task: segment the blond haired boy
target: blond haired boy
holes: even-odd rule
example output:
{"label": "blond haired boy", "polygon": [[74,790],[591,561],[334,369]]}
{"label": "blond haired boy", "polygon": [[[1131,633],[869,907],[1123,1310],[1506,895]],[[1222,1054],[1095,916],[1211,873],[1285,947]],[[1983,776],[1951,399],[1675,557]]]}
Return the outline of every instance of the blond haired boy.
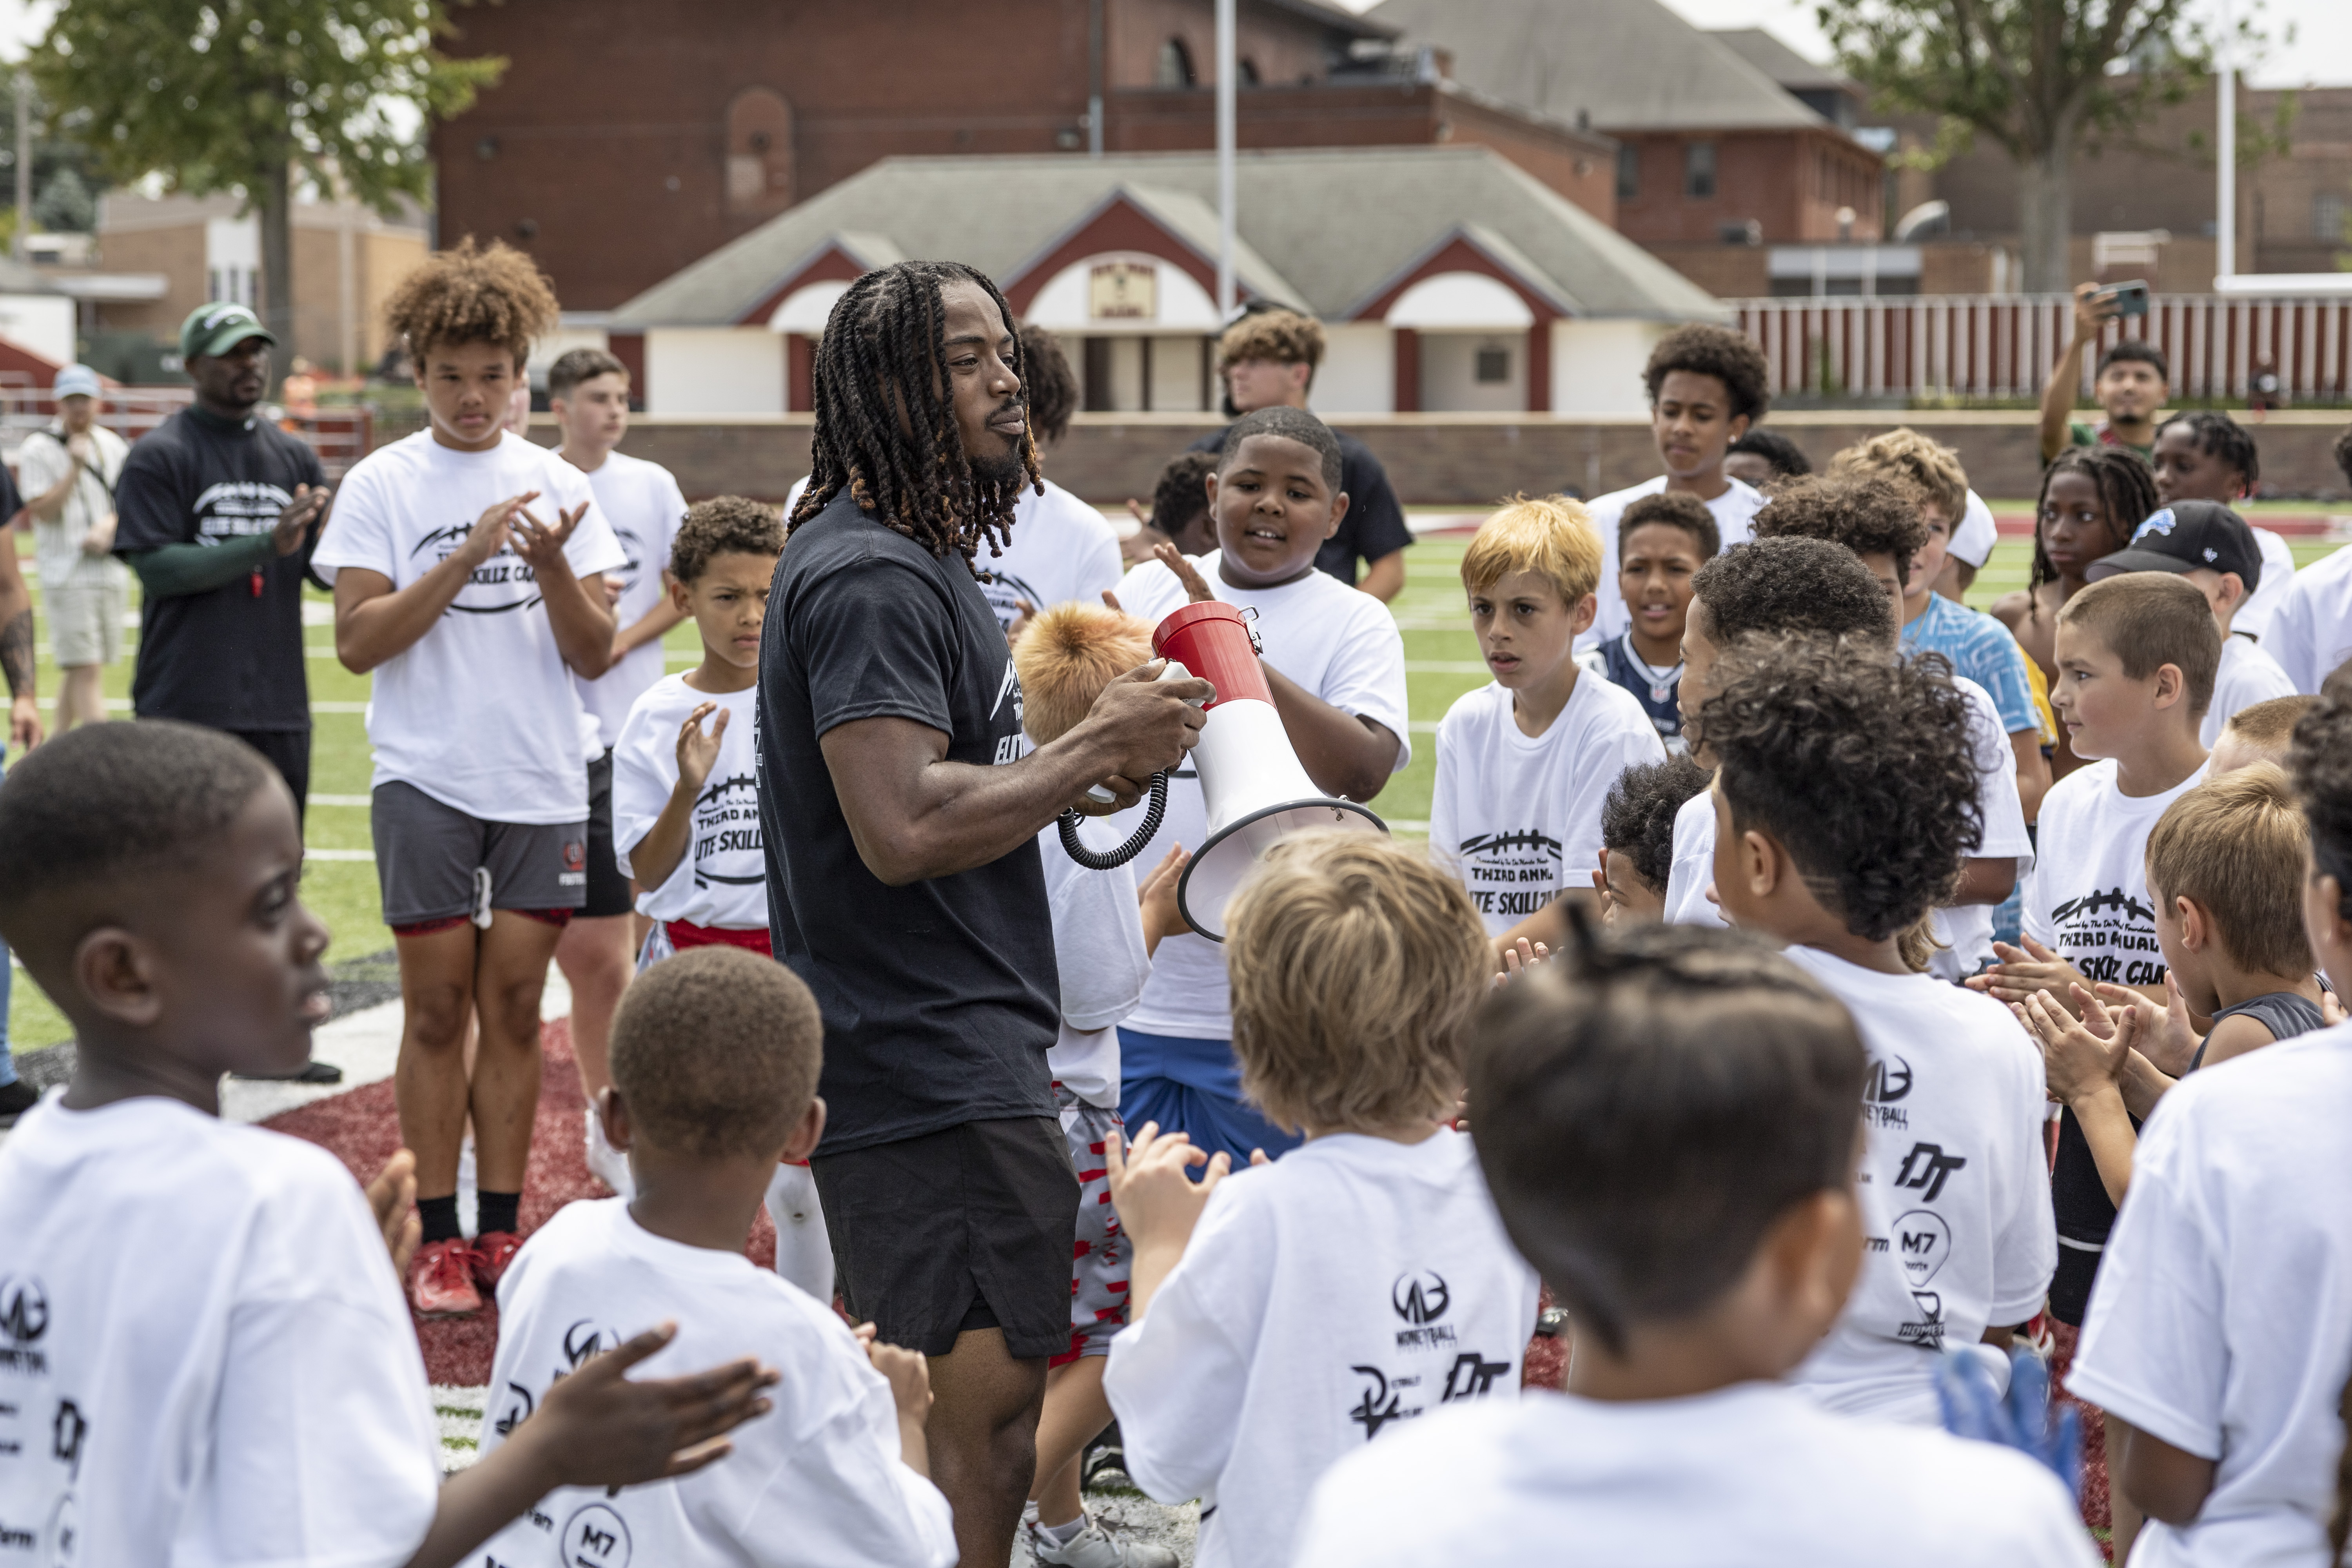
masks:
{"label": "blond haired boy", "polygon": [[1576,637],[1591,626],[1605,554],[1601,539],[1580,503],[1553,497],[1515,500],[1487,518],[1469,545],[1460,567],[1474,626],[1494,681],[1456,700],[1439,727],[1430,838],[1432,855],[1465,887],[1490,938],[1507,948],[1523,937],[1559,948],[1568,932],[1560,899],[1591,900],[1588,873],[1601,858],[1602,809],[1609,789],[1628,766],[1664,761],[1664,747],[1641,701],[1621,687],[1581,668],[1574,655]]}
{"label": "blond haired boy", "polygon": [[1276,1163],[1228,1174],[1231,1162],[1143,1124],[1130,1150],[1108,1148],[1111,1196],[1134,1247],[1129,1329],[1113,1343],[1105,1387],[1120,1423],[1128,1470],[1147,1493],[1164,1501],[1202,1500],[1200,1568],[1288,1565],[1309,1490],[1326,1468],[1398,1423],[1466,1399],[1515,1399],[1537,1308],[1538,1279],[1507,1239],[1467,1137],[1444,1125],[1463,1082],[1465,1044],[1493,966],[1479,922],[1463,889],[1415,852],[1373,836],[1319,834],[1281,844],[1228,907],[1234,1042],[1245,1089],[1276,1122],[1303,1131],[1307,1141]]}
{"label": "blond haired boy", "polygon": [[2216,778],[2261,761],[2284,766],[2294,725],[2305,714],[2318,704],[2317,697],[2297,695],[2273,699],[2242,709],[2230,717],[2211,749],[2208,777]]}

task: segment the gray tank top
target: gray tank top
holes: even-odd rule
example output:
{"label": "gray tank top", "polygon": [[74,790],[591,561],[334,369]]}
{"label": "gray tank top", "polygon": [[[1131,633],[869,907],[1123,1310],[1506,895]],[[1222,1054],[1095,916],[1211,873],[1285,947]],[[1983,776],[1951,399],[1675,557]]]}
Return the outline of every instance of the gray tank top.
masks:
{"label": "gray tank top", "polygon": [[[2252,1016],[2266,1026],[2277,1041],[2324,1027],[2324,1017],[2318,1005],[2298,994],[2284,992],[2263,994],[2216,1011],[2211,1021],[2216,1027],[2225,1018],[2242,1015]],[[2205,1042],[2201,1042],[2190,1063],[2190,1071],[2200,1068],[2210,1037],[2210,1031]]]}

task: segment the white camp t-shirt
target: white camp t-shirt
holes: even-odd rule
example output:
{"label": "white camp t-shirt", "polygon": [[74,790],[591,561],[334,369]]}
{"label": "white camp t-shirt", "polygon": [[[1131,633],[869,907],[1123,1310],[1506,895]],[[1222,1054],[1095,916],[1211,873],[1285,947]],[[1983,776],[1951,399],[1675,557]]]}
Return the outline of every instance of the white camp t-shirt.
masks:
{"label": "white camp t-shirt", "polygon": [[[374,670],[366,725],[376,759],[372,788],[397,780],[477,819],[520,824],[567,824],[588,818],[587,783],[583,759],[583,710],[530,567],[509,542],[479,567],[431,631]],[[331,584],[344,566],[384,574],[395,591],[409,585],[462,546],[479,515],[502,500],[537,489],[530,511],[551,528],[562,511],[588,505],[563,551],[573,573],[583,577],[620,568],[625,559],[583,475],[554,453],[509,431],[493,450],[468,453],[441,445],[427,429],[376,450],[347,472],[313,558],[314,570]]]}
{"label": "white camp t-shirt", "polygon": [[[1120,1050],[1116,1026],[1139,1003],[1153,966],[1141,927],[1137,866],[1157,864],[1138,859],[1106,871],[1090,870],[1069,858],[1055,824],[1039,836],[1060,985],[1061,1020],[1057,1043],[1047,1051],[1047,1066],[1054,1080],[1091,1105],[1115,1110],[1120,1097]],[[1090,848],[1104,851],[1118,846],[1108,828],[1089,819],[1080,829],[1081,842]]]}
{"label": "white camp t-shirt", "polygon": [[2284,602],[2297,573],[2290,544],[2273,531],[2259,527],[2251,527],[2261,555],[2260,584],[2233,617],[2233,629],[2257,638],[2264,637],[2281,605]]}
{"label": "white camp t-shirt", "polygon": [[[1993,701],[1979,684],[1957,675],[1951,681],[1969,704],[1971,746],[1979,776],[1983,833],[1972,858],[2015,858],[2022,878],[2033,862],[2033,842],[2027,833],[2014,772],[2014,756]],[[1717,821],[1710,791],[1687,800],[1676,815],[1664,917],[1671,923],[1727,925],[1719,907],[1706,896],[1712,884]],[[1991,905],[1964,905],[1931,910],[1931,931],[1942,946],[1930,956],[1930,974],[1953,981],[1973,972],[1993,955]]]}
{"label": "white camp t-shirt", "polygon": [[2315,695],[2327,676],[2352,657],[2352,546],[2347,546],[2297,572],[2262,636],[2262,645],[2293,681],[2298,693]]}
{"label": "white camp t-shirt", "polygon": [[689,847],[665,881],[638,894],[636,911],[656,920],[730,929],[765,929],[769,912],[756,775],[756,687],[731,693],[704,693],[688,685],[683,673],[664,677],[637,699],[627,715],[613,753],[613,832],[615,860],[623,876],[634,876],[630,858],[667,807],[677,784],[677,745],[684,722],[704,702],[719,706],[699,726],[708,735],[723,711],[729,718],[716,760],[693,807]]}
{"label": "white camp t-shirt", "polygon": [[2143,1129],[2127,1192],[2095,1282],[2068,1384],[2072,1391],[2181,1451],[2218,1461],[2211,1490],[2188,1527],[2147,1521],[2131,1558],[2135,1568],[2325,1568],[2344,1433],[2337,1405],[2352,1364],[2352,1213],[2337,1179],[2352,1162],[2352,1027],[2340,1026],[2281,1042],[2184,1079],[2166,1094]]}
{"label": "white camp t-shirt", "polygon": [[[676,479],[665,467],[615,451],[585,476],[625,559],[612,574],[618,574],[623,587],[614,609],[617,629],[631,626],[668,598],[666,573],[676,534],[688,508]],[[573,677],[584,710],[599,727],[599,750],[617,746],[622,727],[635,700],[665,674],[665,654],[658,637],[635,648],[594,681]]]}
{"label": "white camp t-shirt", "polygon": [[439,1501],[439,1445],[415,1334],[379,1228],[353,1176],[328,1152],[290,1136],[222,1121],[175,1100],[142,1096],[89,1111],[67,1110],[54,1093],[22,1119],[0,1152],[0,1527],[32,1535],[0,1542],[29,1549],[6,1562],[163,1565],[404,1563],[424,1541]]}
{"label": "white camp t-shirt", "polygon": [[2230,718],[2243,709],[2263,701],[2296,694],[2295,684],[2266,649],[2242,637],[2232,635],[2221,638],[2221,652],[2210,706],[2200,721],[2200,742],[2209,750],[2215,744]]}
{"label": "white camp t-shirt", "polygon": [[1506,1237],[1466,1135],[1443,1129],[1416,1145],[1346,1133],[1314,1139],[1267,1166],[1236,1171],[1213,1193],[1181,1258],[1138,1321],[1114,1341],[1103,1386],[1120,1426],[1129,1472],[1146,1493],[1169,1504],[1201,1499],[1198,1568],[1286,1568],[1310,1487],[1335,1460],[1453,1402],[1517,1399],[1524,1352],[1535,1324],[1538,1281]]}
{"label": "white camp t-shirt", "polygon": [[1837,996],[1853,1016],[1871,1058],[1864,1091],[1864,1145],[1857,1177],[1866,1239],[1862,1271],[1838,1323],[1790,1379],[1830,1410],[1931,1426],[1940,1420],[1932,1372],[1938,1351],[1978,1344],[1988,1326],[2022,1323],[2038,1313],[2058,1260],[2043,1138],[2047,1095],[2041,1053],[2002,1003],[1925,974],[1886,975],[1816,949],[1791,945],[1785,954]]}
{"label": "white camp t-shirt", "polygon": [[1670,1401],[1603,1402],[1531,1388],[1519,1400],[1444,1411],[1335,1465],[1313,1492],[1295,1568],[1518,1568],[1549,1563],[1709,1568],[1727,1563],[1851,1568],[2094,1568],[2098,1561],[2069,1491],[2046,1468],[2008,1447],[1827,1414],[1780,1384],[1748,1383]]}
{"label": "white camp t-shirt", "polygon": [[[1395,771],[1407,766],[1412,753],[1402,637],[1385,604],[1312,569],[1296,582],[1265,590],[1229,585],[1219,574],[1219,552],[1212,552],[1193,563],[1221,601],[1255,612],[1264,660],[1310,693],[1346,712],[1377,721],[1398,739]],[[1142,1001],[1126,1022],[1138,1031],[1184,1038],[1225,1039],[1231,1036],[1229,994],[1223,947],[1187,931],[1162,939]],[[1206,835],[1207,813],[1197,775],[1188,762],[1170,776],[1166,811],[1160,829],[1137,860],[1150,868],[1175,843],[1196,852]],[[1152,625],[1187,602],[1187,593],[1173,573],[1156,561],[1140,563],[1121,581],[1116,594],[1126,610]],[[1140,805],[1110,819],[1118,832],[1132,832],[1146,807]]]}
{"label": "white camp t-shirt", "polygon": [[[1597,613],[1593,626],[1575,639],[1574,647],[1580,652],[1597,647],[1630,628],[1630,613],[1621,594],[1613,591],[1615,563],[1620,560],[1622,514],[1634,500],[1664,492],[1668,479],[1662,475],[1636,486],[1609,493],[1583,504],[1602,541],[1606,563],[1603,590],[1597,595]],[[1727,489],[1705,504],[1716,522],[1722,550],[1751,539],[1753,515],[1764,506],[1767,498],[1755,489],[1726,474]]]}
{"label": "white camp t-shirt", "polygon": [[1644,709],[1628,691],[1587,671],[1580,673],[1570,699],[1541,736],[1525,735],[1513,715],[1513,693],[1494,682],[1458,698],[1439,725],[1429,840],[1432,857],[1465,886],[1491,937],[1548,907],[1564,889],[1591,888],[1589,873],[1599,865],[1601,810],[1608,792],[1629,766],[1664,762],[1666,753]]}
{"label": "white camp t-shirt", "polygon": [[2021,911],[2021,932],[2053,950],[2090,981],[2137,986],[2160,984],[2167,969],[2155,932],[2153,902],[2146,881],[2145,857],[2148,836],[2168,805],[2208,776],[2206,763],[2167,793],[2127,798],[2116,786],[2117,763],[2111,759],[2093,763],[2058,780],[2044,798],[2038,823],[2039,853]]}
{"label": "white camp t-shirt", "polygon": [[[677,1338],[633,1371],[636,1379],[673,1378],[753,1353],[782,1377],[767,1394],[774,1408],[729,1433],[732,1453],[688,1476],[612,1491],[603,1487],[558,1489],[492,1538],[485,1559],[504,1568],[631,1563],[642,1565],[711,1563],[776,1565],[884,1564],[946,1568],[957,1560],[949,1504],[933,1485],[903,1462],[891,1390],[833,1310],[737,1252],[693,1247],[650,1234],[628,1215],[628,1200],[618,1197],[570,1203],[524,1244],[499,1286],[499,1333],[480,1449],[492,1453],[559,1379],[588,1358],[667,1320],[679,1323]],[[596,1547],[599,1535],[626,1542],[625,1554]]]}
{"label": "white camp t-shirt", "polygon": [[[1097,605],[1102,592],[1118,586],[1125,569],[1118,533],[1098,510],[1048,479],[1042,493],[1024,488],[1017,502],[1009,546],[1001,553],[983,544],[972,564],[990,577],[980,584],[1001,625],[1009,629],[1020,614],[1017,601],[1025,599],[1035,611],[1070,601]],[[789,490],[784,512],[788,517],[809,481],[803,476]]]}
{"label": "white camp t-shirt", "polygon": [[32,516],[36,558],[45,592],[66,586],[101,586],[127,580],[128,568],[111,554],[90,554],[80,547],[92,527],[115,510],[112,494],[130,450],[128,443],[111,429],[94,424],[88,433],[94,447],[88,464],[70,456],[61,426],[53,426],[28,434],[18,449],[17,486],[26,500],[44,495],[72,472],[78,477],[54,521]]}

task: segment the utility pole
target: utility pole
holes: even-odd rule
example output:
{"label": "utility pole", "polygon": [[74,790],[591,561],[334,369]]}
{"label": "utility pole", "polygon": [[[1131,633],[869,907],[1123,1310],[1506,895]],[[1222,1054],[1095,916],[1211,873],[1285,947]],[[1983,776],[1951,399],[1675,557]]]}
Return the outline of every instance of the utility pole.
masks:
{"label": "utility pole", "polygon": [[1104,0],[1089,0],[1089,66],[1088,147],[1090,157],[1098,159],[1104,154],[1105,72]]}
{"label": "utility pole", "polygon": [[1215,14],[1216,54],[1216,137],[1220,226],[1216,304],[1222,320],[1230,319],[1235,309],[1236,190],[1235,164],[1237,59],[1235,0],[1217,0]]}
{"label": "utility pole", "polygon": [[16,216],[11,255],[20,262],[26,257],[31,221],[32,162],[30,123],[30,86],[28,75],[19,68],[13,77],[16,142],[14,181]]}

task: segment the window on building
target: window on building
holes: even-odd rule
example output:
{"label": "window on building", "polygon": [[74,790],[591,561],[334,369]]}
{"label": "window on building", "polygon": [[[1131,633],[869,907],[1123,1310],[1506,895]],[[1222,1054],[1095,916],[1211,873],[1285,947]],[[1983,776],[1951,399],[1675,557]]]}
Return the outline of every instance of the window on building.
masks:
{"label": "window on building", "polygon": [[1616,196],[1619,201],[1633,201],[1639,195],[1640,161],[1639,148],[1629,141],[1619,143],[1616,168]]}
{"label": "window on building", "polygon": [[2315,195],[2313,205],[2313,233],[2315,239],[2330,242],[2342,242],[2352,238],[2347,230],[2347,202],[2344,194],[2323,191]]}
{"label": "window on building", "polygon": [[1510,353],[1508,347],[1497,345],[1483,345],[1476,350],[1475,357],[1475,380],[1483,384],[1507,384],[1510,378]]}
{"label": "window on building", "polygon": [[1693,142],[1685,145],[1685,195],[1692,198],[1711,198],[1716,195],[1717,182],[1716,145],[1711,142]]}
{"label": "window on building", "polygon": [[1160,47],[1157,59],[1156,86],[1164,89],[1191,88],[1197,82],[1190,51],[1181,37],[1169,37]]}

